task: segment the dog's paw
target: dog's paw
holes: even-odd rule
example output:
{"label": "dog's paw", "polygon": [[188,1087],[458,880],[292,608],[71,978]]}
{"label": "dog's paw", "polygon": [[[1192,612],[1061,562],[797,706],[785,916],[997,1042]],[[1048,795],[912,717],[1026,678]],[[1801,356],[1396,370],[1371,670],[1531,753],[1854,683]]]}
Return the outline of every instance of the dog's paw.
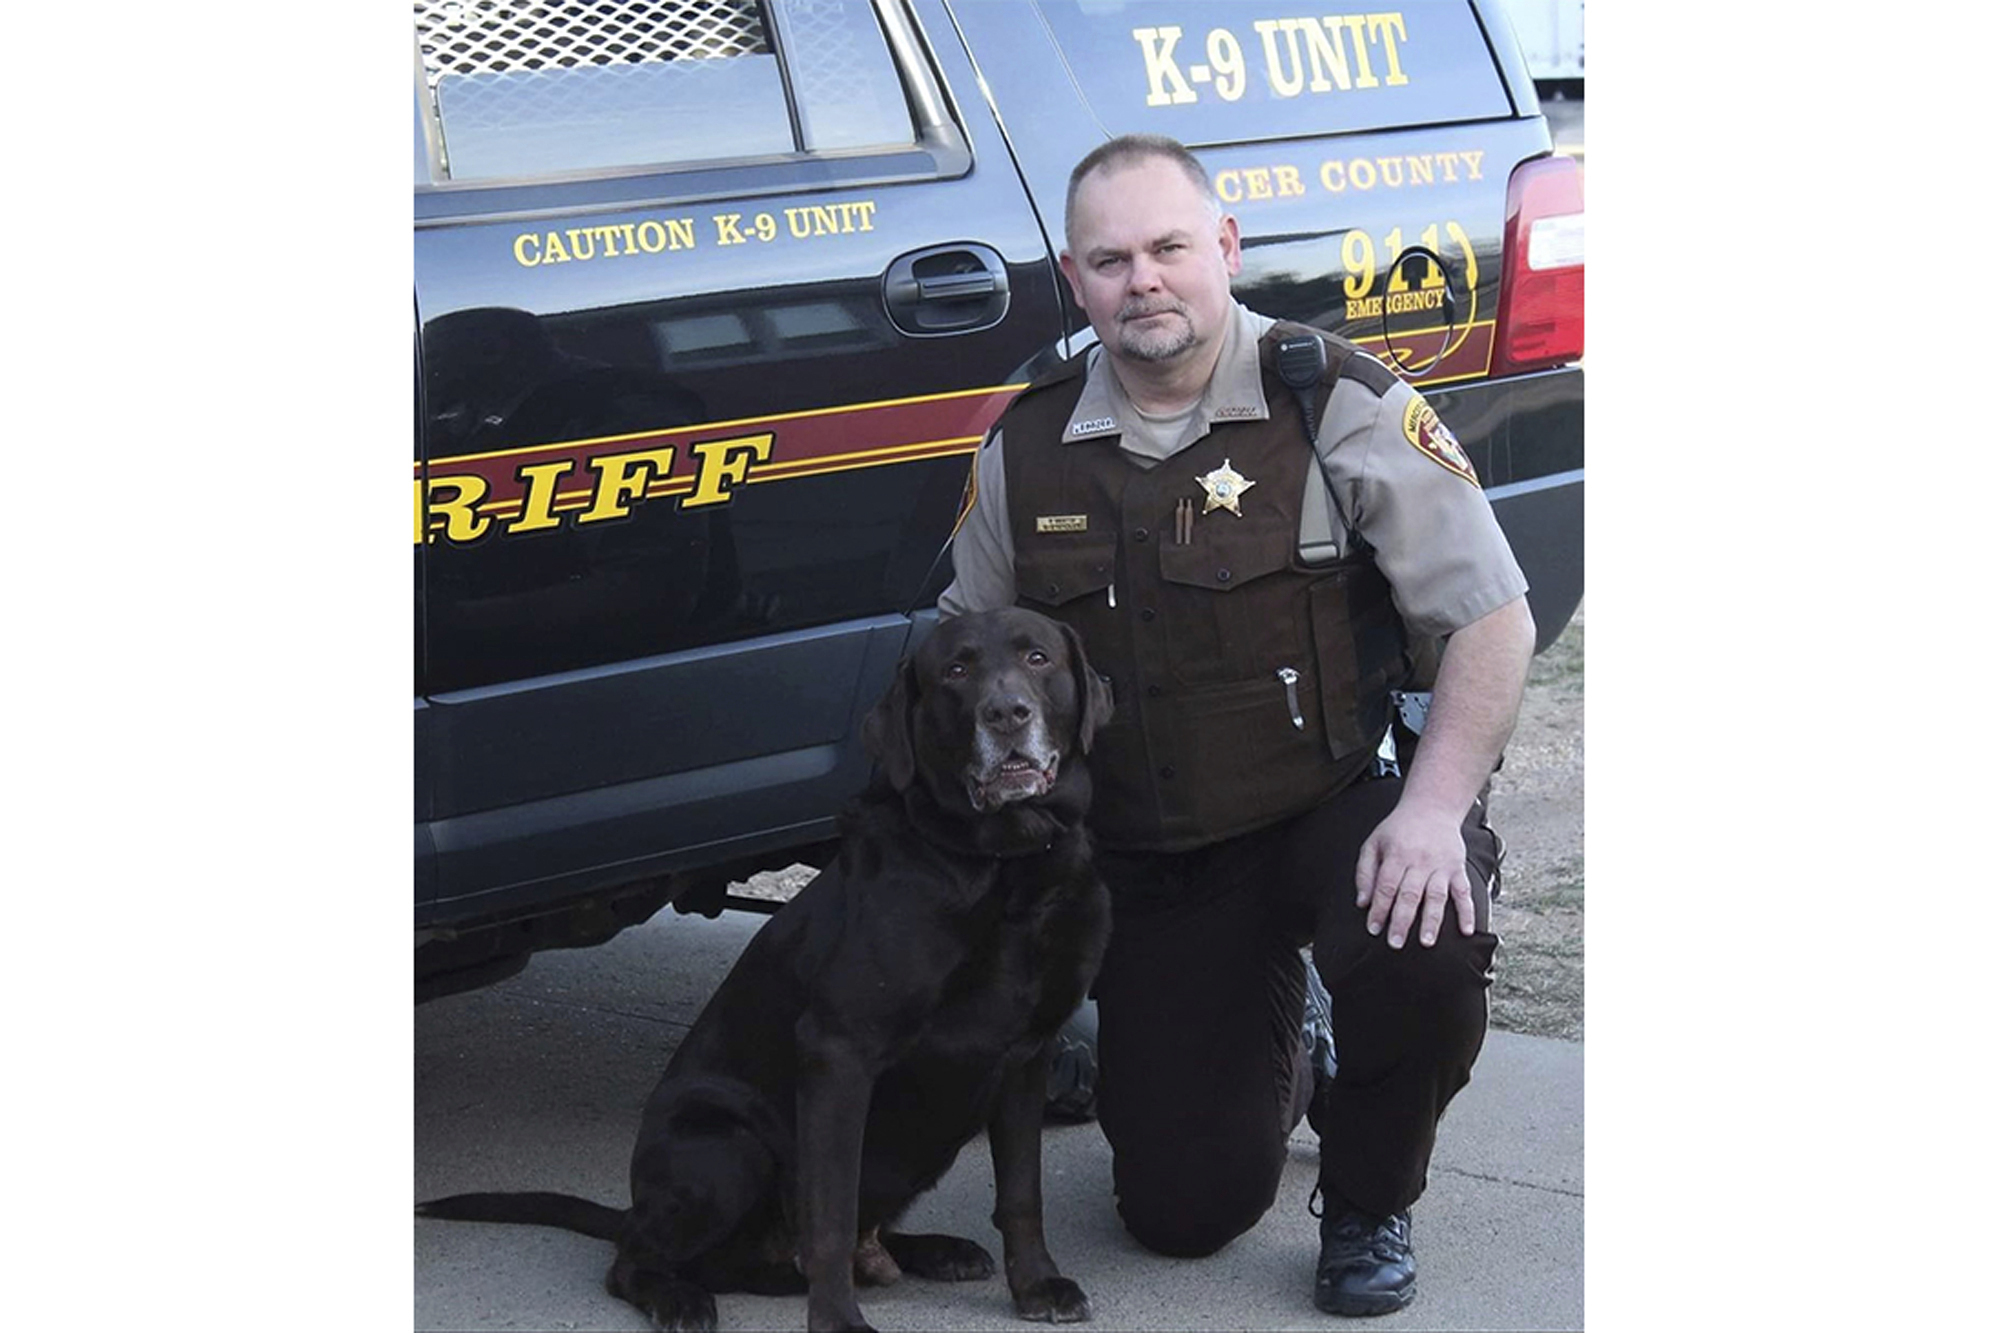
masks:
{"label": "dog's paw", "polygon": [[1041,1280],[1014,1294],[1016,1312],[1021,1318],[1055,1323],[1088,1321],[1093,1317],[1089,1300],[1076,1282],[1064,1277],[1056,1276]]}
{"label": "dog's paw", "polygon": [[713,1333],[717,1326],[717,1310],[713,1296],[705,1289],[668,1272],[642,1267],[621,1256],[607,1275],[605,1285],[610,1294],[635,1306],[644,1313],[661,1333]]}
{"label": "dog's paw", "polygon": [[660,1333],[715,1333],[717,1326],[717,1311],[713,1297],[707,1292],[691,1285],[683,1285],[672,1293],[657,1297],[645,1307],[645,1311]]}
{"label": "dog's paw", "polygon": [[881,1236],[882,1245],[904,1272],[929,1280],[944,1281],[969,1281],[990,1278],[997,1270],[992,1254],[972,1240],[948,1235],[904,1235],[884,1232]]}

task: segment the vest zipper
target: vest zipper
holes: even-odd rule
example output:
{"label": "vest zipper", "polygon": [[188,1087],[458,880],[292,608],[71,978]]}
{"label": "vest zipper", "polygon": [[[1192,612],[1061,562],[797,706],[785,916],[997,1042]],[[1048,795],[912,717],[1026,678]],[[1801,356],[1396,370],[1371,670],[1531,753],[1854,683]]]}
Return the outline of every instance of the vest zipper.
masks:
{"label": "vest zipper", "polygon": [[1295,729],[1304,730],[1305,723],[1300,710],[1296,686],[1300,676],[1294,668],[1282,667],[1277,670],[1276,675],[1285,687],[1287,701]]}

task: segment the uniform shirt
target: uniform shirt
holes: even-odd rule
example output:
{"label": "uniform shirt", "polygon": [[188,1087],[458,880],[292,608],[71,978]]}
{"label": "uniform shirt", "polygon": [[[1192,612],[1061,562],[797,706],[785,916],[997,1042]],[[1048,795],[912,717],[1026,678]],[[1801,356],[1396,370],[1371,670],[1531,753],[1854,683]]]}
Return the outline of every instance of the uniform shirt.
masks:
{"label": "uniform shirt", "polygon": [[[1382,394],[1357,379],[1342,375],[1330,396],[1315,442],[1327,470],[1309,469],[1300,528],[1300,554],[1307,562],[1329,561],[1344,553],[1345,536],[1328,503],[1325,477],[1330,473],[1350,522],[1371,546],[1405,623],[1416,634],[1441,637],[1522,596],[1528,585],[1481,489],[1414,442],[1422,429],[1405,429],[1424,412],[1420,395],[1398,378]],[[1258,341],[1274,321],[1236,304],[1210,384],[1191,410],[1171,418],[1148,417],[1130,403],[1100,347],[1090,349],[1086,383],[1064,434],[1066,440],[1118,434],[1123,455],[1134,467],[1147,468],[1204,438],[1212,421],[1266,420],[1270,417],[1258,361]],[[1008,520],[1002,433],[996,429],[989,436],[976,459],[975,502],[953,540],[955,579],[938,601],[946,616],[1015,604],[1013,540]]]}

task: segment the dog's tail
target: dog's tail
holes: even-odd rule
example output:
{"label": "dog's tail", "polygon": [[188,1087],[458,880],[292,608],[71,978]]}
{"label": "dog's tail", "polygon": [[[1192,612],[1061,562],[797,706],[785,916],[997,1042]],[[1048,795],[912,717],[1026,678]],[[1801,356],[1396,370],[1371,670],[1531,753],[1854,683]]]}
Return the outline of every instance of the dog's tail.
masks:
{"label": "dog's tail", "polygon": [[461,1194],[417,1204],[417,1216],[449,1220],[529,1224],[558,1227],[603,1240],[617,1241],[628,1212],[570,1195],[546,1192],[490,1192]]}

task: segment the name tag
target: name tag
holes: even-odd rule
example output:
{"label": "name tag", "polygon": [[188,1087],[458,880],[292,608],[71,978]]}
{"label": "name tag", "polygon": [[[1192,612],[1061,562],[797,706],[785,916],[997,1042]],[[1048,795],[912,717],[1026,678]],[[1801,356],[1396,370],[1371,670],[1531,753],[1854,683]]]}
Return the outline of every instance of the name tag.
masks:
{"label": "name tag", "polygon": [[1112,430],[1117,426],[1116,418],[1106,417],[1074,423],[1069,433],[1074,436]]}
{"label": "name tag", "polygon": [[1078,514],[1074,515],[1060,515],[1036,516],[1036,533],[1081,532],[1087,530],[1087,515]]}

